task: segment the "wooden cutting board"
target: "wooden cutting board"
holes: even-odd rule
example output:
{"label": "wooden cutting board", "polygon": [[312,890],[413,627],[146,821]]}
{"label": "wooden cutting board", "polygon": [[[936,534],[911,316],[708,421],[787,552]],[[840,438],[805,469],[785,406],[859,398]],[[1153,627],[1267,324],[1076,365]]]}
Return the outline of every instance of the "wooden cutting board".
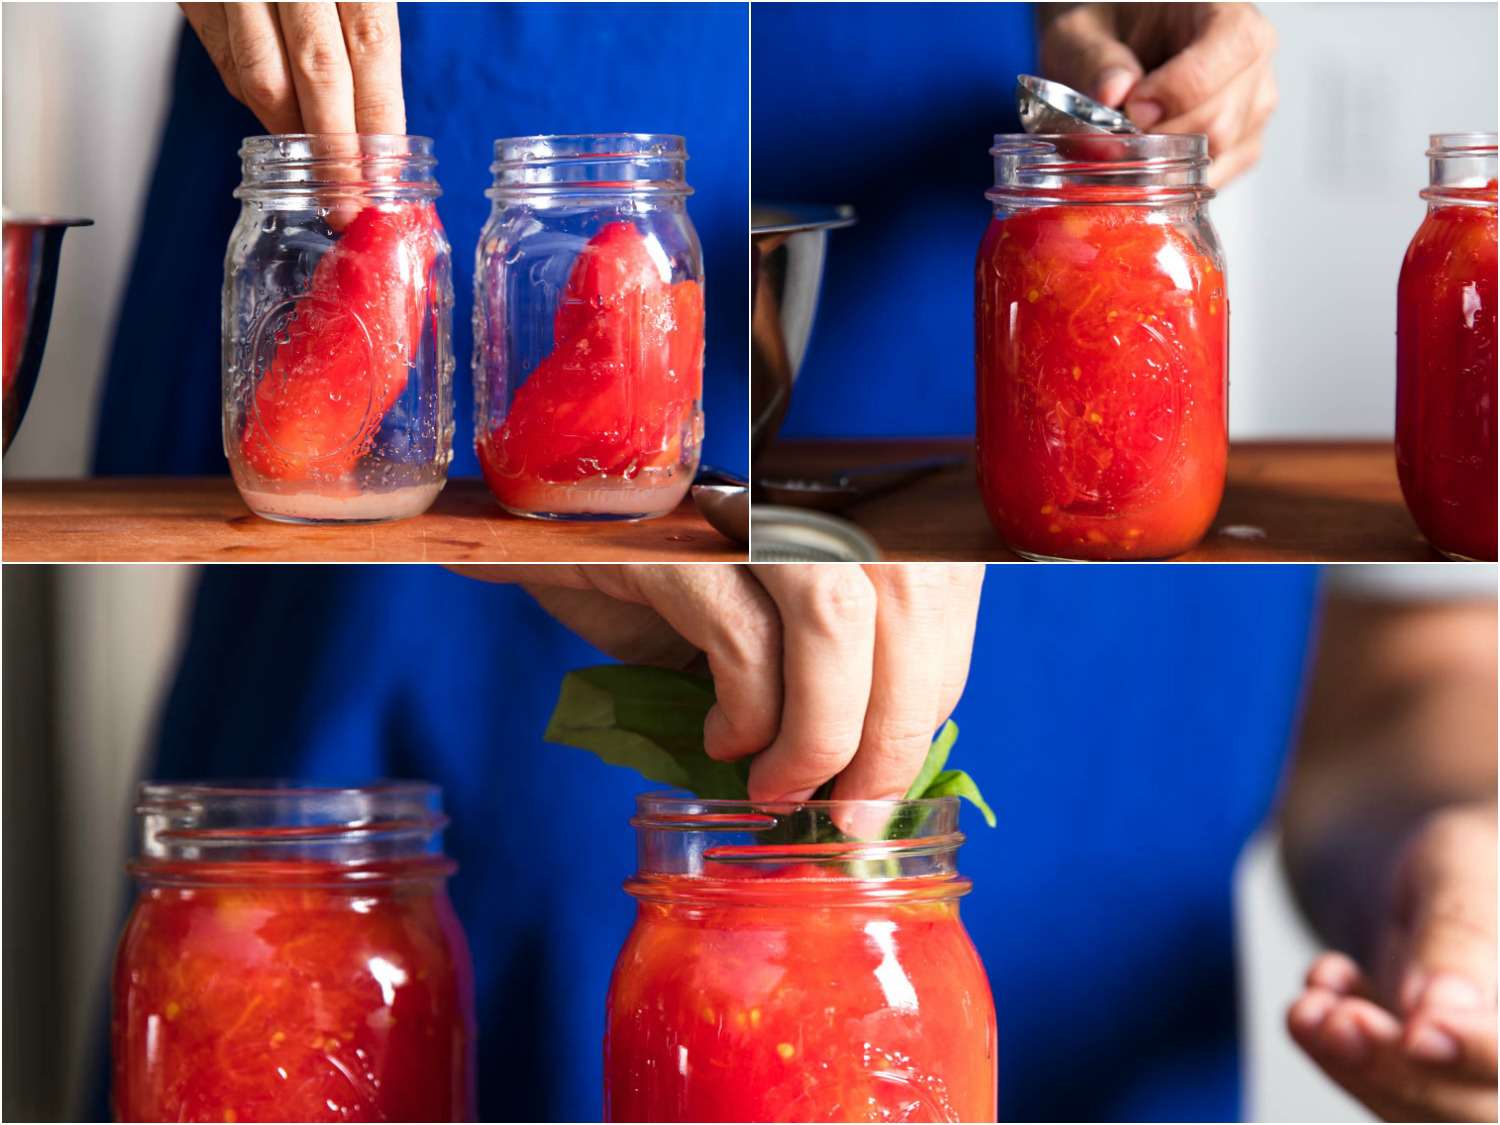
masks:
{"label": "wooden cutting board", "polygon": [[[1405,507],[1396,474],[1393,449],[1389,442],[1237,442],[1230,451],[1226,492],[1220,511],[1205,541],[1179,560],[1220,562],[1431,561],[1443,558],[1424,542]],[[871,534],[888,560],[1016,560],[991,529],[976,488],[972,459],[972,438],[783,441],[757,461],[756,477],[818,475],[846,467],[885,464],[940,456],[965,455],[966,463],[915,482],[897,492],[863,502],[843,514]]]}
{"label": "wooden cutting board", "polygon": [[334,527],[299,526],[272,522],[253,516],[227,478],[107,478],[60,481],[5,481],[3,492],[3,553],[5,561],[300,562],[532,562],[733,561],[745,559],[745,549],[714,532],[688,499],[667,517],[636,523],[570,523],[523,520],[501,512],[482,480],[451,479],[431,509],[422,516],[387,524]]}

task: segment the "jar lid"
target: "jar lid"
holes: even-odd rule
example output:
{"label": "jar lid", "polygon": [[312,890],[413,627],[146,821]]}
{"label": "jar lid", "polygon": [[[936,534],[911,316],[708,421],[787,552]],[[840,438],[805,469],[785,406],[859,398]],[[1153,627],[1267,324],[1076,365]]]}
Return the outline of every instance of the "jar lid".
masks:
{"label": "jar lid", "polygon": [[796,508],[771,505],[753,505],[751,517],[751,559],[757,562],[872,562],[880,560],[879,547],[869,535],[849,521],[823,513]]}

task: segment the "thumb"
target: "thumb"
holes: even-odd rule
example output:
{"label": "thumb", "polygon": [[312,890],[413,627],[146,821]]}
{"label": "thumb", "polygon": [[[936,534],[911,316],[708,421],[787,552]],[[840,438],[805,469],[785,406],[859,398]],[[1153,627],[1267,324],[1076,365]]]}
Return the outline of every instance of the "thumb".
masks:
{"label": "thumb", "polygon": [[1398,1000],[1402,1011],[1409,1013],[1418,1008],[1466,1010],[1494,1006],[1496,993],[1495,914],[1493,891],[1476,872],[1450,869],[1432,872],[1409,900],[1410,912],[1406,928],[1405,963],[1400,972]]}
{"label": "thumb", "polygon": [[1144,68],[1132,50],[1117,38],[1113,30],[1086,8],[1081,8],[1057,19],[1049,29],[1042,47],[1042,62],[1045,75],[1072,87],[1110,107],[1118,107],[1144,73]]}

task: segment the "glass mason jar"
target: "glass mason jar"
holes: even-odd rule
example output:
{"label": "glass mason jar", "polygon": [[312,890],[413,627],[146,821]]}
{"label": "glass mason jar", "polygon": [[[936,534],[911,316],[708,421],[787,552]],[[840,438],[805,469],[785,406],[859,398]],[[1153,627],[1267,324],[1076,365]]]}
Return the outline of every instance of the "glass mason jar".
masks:
{"label": "glass mason jar", "polygon": [[248,507],[265,518],[300,523],[374,522],[418,515],[429,507],[445,483],[452,443],[452,291],[449,247],[433,202],[439,193],[429,138],[379,135],[285,135],[247,138],[242,147],[241,213],[226,254],[223,302],[223,439],[233,478]]}
{"label": "glass mason jar", "polygon": [[465,939],[444,887],[455,866],[442,854],[440,790],[428,784],[399,782],[352,789],[147,783],[140,788],[141,848],[130,868],[140,888],[115,958],[112,1013],[113,1109],[120,1121],[465,1121],[475,1114],[475,1033],[472,973]]}
{"label": "glass mason jar", "polygon": [[486,481],[504,509],[516,515],[552,519],[612,520],[649,518],[670,512],[681,502],[696,470],[703,433],[701,393],[704,340],[704,274],[700,242],[686,211],[685,144],[681,137],[641,133],[507,138],[496,141],[491,215],[477,245],[475,281],[475,337],[476,449]]}
{"label": "glass mason jar", "polygon": [[1207,148],[1205,136],[1076,134],[1064,136],[996,136],[992,220],[979,248],[976,271],[977,463],[981,492],[990,520],[1010,548],[1033,559],[1146,559],[1172,556],[1193,547],[1207,531],[1221,501],[1227,460],[1228,312],[1222,251],[1207,212]]}
{"label": "glass mason jar", "polygon": [[[609,993],[605,1047],[605,1119],[615,1121],[994,1121],[997,1113],[996,1019],[986,973],[959,917],[958,900],[971,886],[957,874],[953,855],[960,843],[957,798],[876,802],[813,801],[791,806],[645,795],[637,803],[638,873],[625,887],[638,901],[637,920],[617,960]],[[853,819],[877,825],[862,840],[839,829]],[[878,831],[891,820],[901,831]]]}
{"label": "glass mason jar", "polygon": [[1428,151],[1430,183],[1422,193],[1428,212],[1406,251],[1398,282],[1396,448],[1398,473],[1406,503],[1417,525],[1433,547],[1450,557],[1475,560],[1497,559],[1496,346],[1497,196],[1497,139],[1495,133],[1433,134]]}

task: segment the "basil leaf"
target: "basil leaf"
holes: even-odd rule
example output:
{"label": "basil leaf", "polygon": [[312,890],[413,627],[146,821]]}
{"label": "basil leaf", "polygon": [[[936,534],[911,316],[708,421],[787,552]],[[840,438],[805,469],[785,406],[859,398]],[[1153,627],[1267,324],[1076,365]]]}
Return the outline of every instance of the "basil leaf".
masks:
{"label": "basil leaf", "polygon": [[914,799],[926,795],[926,791],[942,770],[959,733],[956,723],[950,720],[943,726],[933,741],[925,758],[921,769],[906,793],[906,799]]}
{"label": "basil leaf", "polygon": [[649,780],[689,790],[708,799],[747,799],[748,760],[734,763],[714,761],[703,752],[703,721],[716,700],[711,679],[654,667],[619,665],[603,665],[569,672],[563,681],[558,700],[544,735],[546,741],[591,751],[608,763],[631,768]]}
{"label": "basil leaf", "polygon": [[956,796],[967,800],[980,810],[990,828],[994,828],[998,824],[995,815],[984,799],[973,779],[965,771],[955,770],[944,770],[935,777],[921,795],[925,798]]}

